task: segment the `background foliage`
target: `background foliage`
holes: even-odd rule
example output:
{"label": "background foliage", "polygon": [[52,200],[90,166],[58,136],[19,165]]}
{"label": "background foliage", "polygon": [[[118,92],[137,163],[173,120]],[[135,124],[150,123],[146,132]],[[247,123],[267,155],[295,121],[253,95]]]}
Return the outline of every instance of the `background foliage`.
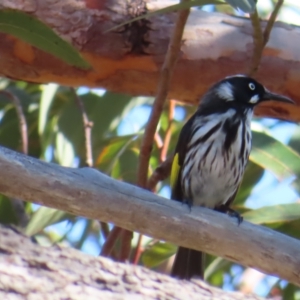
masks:
{"label": "background foliage", "polygon": [[[0,79],[0,89],[6,92],[0,92],[0,144],[14,150],[27,153],[31,156],[68,167],[80,167],[89,165],[119,180],[136,184],[136,175],[141,136],[154,99],[147,97],[133,97],[100,90],[90,90],[81,86],[75,93],[72,89],[54,84],[39,85]],[[253,122],[253,149],[243,182],[233,206],[242,213],[245,219],[251,222],[264,225],[299,239],[300,213],[299,197],[300,187],[300,130],[297,125],[278,120],[258,119]],[[31,203],[5,197],[0,195],[0,223],[19,225],[30,236],[35,236],[38,242],[44,245],[63,243],[97,256],[102,248],[113,225],[70,215],[64,212],[35,205]],[[231,290],[253,291],[264,296],[282,295],[284,299],[300,299],[297,288],[285,281],[234,264],[219,258],[207,256],[206,278],[212,284]],[[186,106],[172,100],[167,104],[161,117],[150,162],[149,175],[173,152],[181,126],[194,113],[195,107]],[[136,251],[139,238],[139,234],[134,234],[131,259],[142,265],[167,273],[170,266],[167,261],[176,251],[176,246],[165,242],[143,237],[140,248]],[[169,179],[157,184],[156,192],[168,198],[170,193]],[[228,6],[208,6],[205,10],[242,14]],[[260,6],[259,14],[267,19],[272,9],[273,1],[263,1],[269,5]],[[91,140],[87,139],[83,117],[85,111],[90,122]],[[297,13],[291,2],[286,2],[281,17],[289,11]],[[110,256],[118,260],[119,243],[117,243]],[[89,155],[86,141],[91,146],[92,162],[88,161]],[[20,107],[26,119],[26,126],[21,122]]]}

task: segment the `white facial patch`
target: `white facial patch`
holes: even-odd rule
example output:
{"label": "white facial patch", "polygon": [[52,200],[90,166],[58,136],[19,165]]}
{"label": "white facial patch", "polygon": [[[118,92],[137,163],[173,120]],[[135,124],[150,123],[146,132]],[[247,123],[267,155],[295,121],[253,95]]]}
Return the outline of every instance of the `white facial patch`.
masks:
{"label": "white facial patch", "polygon": [[221,98],[225,99],[227,101],[232,101],[234,100],[233,91],[233,87],[229,82],[225,82],[221,84],[216,90],[217,95]]}
{"label": "white facial patch", "polygon": [[241,74],[235,74],[237,75],[233,75],[225,77],[227,79],[237,77],[247,77],[245,75]]}
{"label": "white facial patch", "polygon": [[250,103],[254,104],[258,102],[259,98],[259,95],[255,94],[257,95],[252,96],[249,101],[249,103]]}

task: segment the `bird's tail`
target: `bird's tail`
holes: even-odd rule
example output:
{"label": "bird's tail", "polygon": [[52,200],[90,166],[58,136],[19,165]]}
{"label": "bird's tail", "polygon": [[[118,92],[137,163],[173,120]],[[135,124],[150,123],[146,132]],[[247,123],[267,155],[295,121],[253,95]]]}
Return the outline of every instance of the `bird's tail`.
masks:
{"label": "bird's tail", "polygon": [[177,252],[171,273],[171,276],[181,279],[185,279],[188,280],[192,278],[193,277],[197,277],[203,279],[204,277],[204,253],[199,251],[182,247],[179,247]]}

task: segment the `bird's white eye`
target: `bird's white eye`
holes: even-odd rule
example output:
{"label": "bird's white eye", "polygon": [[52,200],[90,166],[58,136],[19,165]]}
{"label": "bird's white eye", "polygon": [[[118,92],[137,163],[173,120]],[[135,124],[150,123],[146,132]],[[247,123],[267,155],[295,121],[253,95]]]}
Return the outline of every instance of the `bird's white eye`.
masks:
{"label": "bird's white eye", "polygon": [[249,87],[251,90],[255,90],[255,84],[253,83],[249,83]]}

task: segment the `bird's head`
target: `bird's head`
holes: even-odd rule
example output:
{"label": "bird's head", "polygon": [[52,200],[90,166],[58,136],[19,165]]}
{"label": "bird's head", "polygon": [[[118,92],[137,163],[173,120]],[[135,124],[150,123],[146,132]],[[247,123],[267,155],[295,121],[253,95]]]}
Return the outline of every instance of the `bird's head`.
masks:
{"label": "bird's head", "polygon": [[252,108],[262,102],[270,100],[278,101],[283,102],[294,103],[291,99],[282,95],[277,94],[273,93],[268,90],[261,84],[252,78],[246,76],[240,75],[233,76],[227,77],[214,85],[211,88],[207,94],[207,97],[204,97],[204,102],[214,104],[209,100],[215,99],[215,101],[219,103],[223,103],[231,107],[247,107]]}

